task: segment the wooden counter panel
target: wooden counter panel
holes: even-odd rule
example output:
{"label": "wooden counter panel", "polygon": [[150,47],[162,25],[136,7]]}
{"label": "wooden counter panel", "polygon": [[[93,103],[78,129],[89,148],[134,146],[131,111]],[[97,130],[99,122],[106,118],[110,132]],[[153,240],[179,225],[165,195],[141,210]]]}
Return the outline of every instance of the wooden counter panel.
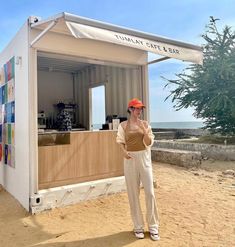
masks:
{"label": "wooden counter panel", "polygon": [[121,150],[119,146],[116,142],[116,131],[104,131],[100,132],[83,132],[71,133],[69,145],[43,146],[39,147],[39,189],[47,188],[81,182],[124,175],[123,174],[123,158]]}

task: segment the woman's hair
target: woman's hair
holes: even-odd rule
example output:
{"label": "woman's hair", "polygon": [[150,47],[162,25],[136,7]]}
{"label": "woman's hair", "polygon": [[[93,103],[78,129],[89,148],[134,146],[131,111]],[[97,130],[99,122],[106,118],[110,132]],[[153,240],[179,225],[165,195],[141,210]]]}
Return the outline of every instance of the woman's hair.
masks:
{"label": "woman's hair", "polygon": [[[127,113],[131,114],[131,110],[134,110],[136,108],[132,106],[130,107],[128,107],[127,112]],[[143,109],[143,108],[142,107],[142,109]]]}
{"label": "woman's hair", "polygon": [[127,109],[127,113],[131,114],[131,110],[135,109],[133,108],[135,107],[130,107]]}

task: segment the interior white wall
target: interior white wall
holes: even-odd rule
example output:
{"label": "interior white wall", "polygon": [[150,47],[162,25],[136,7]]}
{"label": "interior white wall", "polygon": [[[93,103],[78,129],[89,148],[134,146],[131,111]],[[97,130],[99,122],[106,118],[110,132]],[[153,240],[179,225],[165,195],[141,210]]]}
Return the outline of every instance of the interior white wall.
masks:
{"label": "interior white wall", "polygon": [[58,103],[58,101],[63,101],[73,100],[73,83],[72,74],[70,73],[42,71],[38,71],[38,112],[43,111],[45,112],[47,117],[52,116],[53,112],[54,113],[54,117],[56,117],[56,107],[53,105]]}
{"label": "interior white wall", "polygon": [[0,65],[1,67],[13,56],[17,57],[18,56],[22,58],[22,63],[18,65],[15,65],[15,168],[5,165],[1,161],[0,168],[0,182],[6,190],[10,193],[29,211],[29,112],[28,108],[29,103],[28,84],[29,81],[28,76],[28,68],[29,64],[28,59],[28,25],[26,22],[24,25],[0,55]]}
{"label": "interior white wall", "polygon": [[88,128],[89,124],[89,88],[92,87],[104,84],[105,86],[105,95],[106,111],[106,115],[118,115],[123,117],[127,116],[127,104],[130,99],[134,97],[143,98],[142,82],[141,77],[141,66],[134,66],[130,68],[126,67],[120,67],[93,65],[84,69],[78,74],[76,78],[77,92],[77,98],[79,109],[79,119],[82,124]]}

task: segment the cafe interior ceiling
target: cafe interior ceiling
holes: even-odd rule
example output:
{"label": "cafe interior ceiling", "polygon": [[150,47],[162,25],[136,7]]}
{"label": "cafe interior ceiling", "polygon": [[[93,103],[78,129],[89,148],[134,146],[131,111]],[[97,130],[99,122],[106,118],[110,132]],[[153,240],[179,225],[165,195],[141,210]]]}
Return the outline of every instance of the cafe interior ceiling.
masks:
{"label": "cafe interior ceiling", "polygon": [[127,64],[122,64],[108,61],[104,61],[96,59],[91,59],[82,57],[78,57],[69,55],[58,54],[39,51],[38,54],[37,58],[37,62],[38,70],[40,71],[57,72],[72,73],[76,73],[85,68],[85,67],[97,65],[110,66],[116,67],[129,68],[135,69],[139,66]]}
{"label": "cafe interior ceiling", "polygon": [[82,69],[90,65],[91,64],[79,62],[70,60],[66,60],[62,59],[48,57],[38,56],[37,62],[38,64],[38,70],[42,71],[55,72],[74,73],[76,73]]}

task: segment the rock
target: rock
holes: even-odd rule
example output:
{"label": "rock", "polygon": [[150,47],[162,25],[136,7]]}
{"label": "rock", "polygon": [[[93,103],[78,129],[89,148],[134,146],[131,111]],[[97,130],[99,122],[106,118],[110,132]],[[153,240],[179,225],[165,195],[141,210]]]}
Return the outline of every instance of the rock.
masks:
{"label": "rock", "polygon": [[222,174],[225,175],[235,176],[235,171],[233,170],[225,170],[227,171],[223,171]]}
{"label": "rock", "polygon": [[28,224],[25,222],[23,222],[23,226],[26,227],[28,227]]}

